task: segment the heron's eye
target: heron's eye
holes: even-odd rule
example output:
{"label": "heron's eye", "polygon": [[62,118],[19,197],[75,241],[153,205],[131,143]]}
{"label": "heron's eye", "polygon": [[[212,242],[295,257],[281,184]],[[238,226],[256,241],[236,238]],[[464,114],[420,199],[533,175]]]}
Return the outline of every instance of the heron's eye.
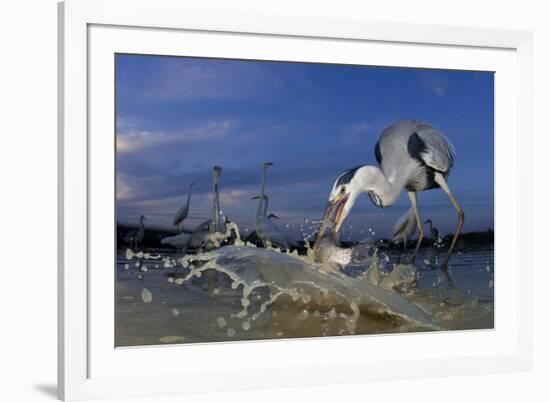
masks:
{"label": "heron's eye", "polygon": [[344,195],[346,191],[346,187],[344,186],[342,186],[340,190],[340,194],[343,195]]}

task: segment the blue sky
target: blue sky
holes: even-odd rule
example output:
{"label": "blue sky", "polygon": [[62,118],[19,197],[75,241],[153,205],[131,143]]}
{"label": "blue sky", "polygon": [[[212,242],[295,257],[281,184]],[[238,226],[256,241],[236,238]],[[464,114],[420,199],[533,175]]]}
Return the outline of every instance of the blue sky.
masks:
{"label": "blue sky", "polygon": [[[464,231],[493,229],[493,73],[337,65],[133,55],[116,55],[117,213],[119,222],[132,223],[143,213],[151,226],[169,226],[174,214],[185,200],[189,182],[196,182],[188,225],[193,226],[209,218],[211,207],[211,170],[213,165],[222,165],[221,190],[221,210],[243,229],[252,229],[257,202],[250,198],[259,193],[262,161],[274,162],[268,173],[267,193],[270,197],[270,210],[280,217],[278,224],[297,236],[299,225],[322,217],[332,183],[343,170],[361,164],[375,164],[374,147],[382,130],[393,122],[403,119],[417,119],[431,123],[440,129],[456,147],[457,157],[448,183],[467,214]],[[377,237],[389,237],[393,224],[408,207],[408,199],[404,192],[392,208],[375,208],[367,196],[361,196],[343,226],[344,236],[365,237],[370,227]],[[431,218],[441,232],[451,232],[456,224],[456,214],[442,190],[431,190],[419,194],[420,213],[424,219]]]}

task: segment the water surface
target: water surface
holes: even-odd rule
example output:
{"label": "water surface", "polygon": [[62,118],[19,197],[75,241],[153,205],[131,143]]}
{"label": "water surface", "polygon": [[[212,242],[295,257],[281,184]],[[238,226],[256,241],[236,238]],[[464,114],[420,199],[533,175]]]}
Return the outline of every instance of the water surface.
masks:
{"label": "water surface", "polygon": [[410,255],[401,251],[379,252],[367,261],[346,267],[340,272],[325,272],[314,266],[305,257],[287,256],[276,251],[238,246],[229,246],[196,256],[187,256],[166,250],[150,250],[149,259],[121,249],[118,253],[116,271],[117,300],[116,321],[116,346],[126,346],[327,336],[494,328],[494,290],[493,249],[488,247],[463,250],[452,257],[448,274],[439,269],[439,253],[431,248],[423,248],[414,266],[408,263]]}

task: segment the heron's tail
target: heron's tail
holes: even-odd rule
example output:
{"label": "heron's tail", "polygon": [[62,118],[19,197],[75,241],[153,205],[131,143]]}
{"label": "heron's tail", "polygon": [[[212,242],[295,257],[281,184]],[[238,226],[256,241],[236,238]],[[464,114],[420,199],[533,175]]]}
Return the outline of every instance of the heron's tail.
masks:
{"label": "heron's tail", "polygon": [[416,229],[416,221],[413,207],[411,206],[407,212],[398,219],[394,226],[393,231],[393,241],[402,240],[406,241],[409,237],[413,235]]}

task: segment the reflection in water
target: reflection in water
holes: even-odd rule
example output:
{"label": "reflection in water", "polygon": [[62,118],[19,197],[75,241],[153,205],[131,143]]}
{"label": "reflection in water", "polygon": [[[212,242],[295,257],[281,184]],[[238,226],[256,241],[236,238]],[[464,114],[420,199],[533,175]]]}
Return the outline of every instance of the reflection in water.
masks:
{"label": "reflection in water", "polygon": [[[308,247],[307,255],[287,254],[275,249],[263,249],[246,245],[237,238],[232,245],[196,255],[184,255],[166,252],[146,254],[120,250],[117,263],[117,302],[116,345],[120,346],[302,337],[486,328],[493,328],[493,248],[467,250],[455,256],[448,272],[432,268],[430,249],[422,249],[415,266],[398,263],[400,252],[378,252],[362,253],[360,259],[354,259],[341,271],[314,262],[313,254]],[[237,229],[229,224],[228,231]]]}

